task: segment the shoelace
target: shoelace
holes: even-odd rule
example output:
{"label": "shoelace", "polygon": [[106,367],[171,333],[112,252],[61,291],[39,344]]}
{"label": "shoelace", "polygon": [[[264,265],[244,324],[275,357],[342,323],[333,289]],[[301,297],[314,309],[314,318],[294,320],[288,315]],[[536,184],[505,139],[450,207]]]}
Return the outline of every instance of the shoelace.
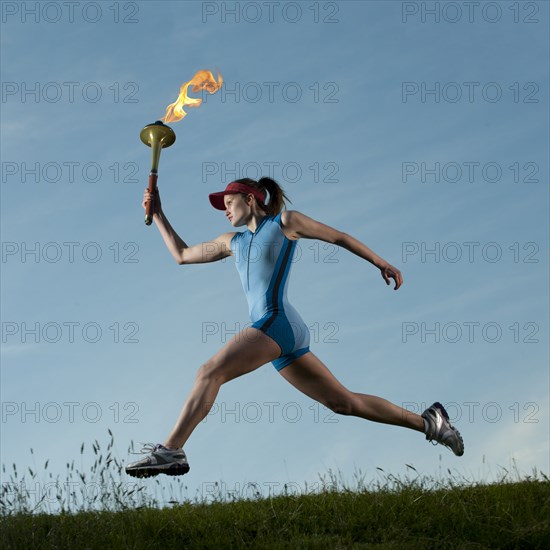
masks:
{"label": "shoelace", "polygon": [[139,452],[134,452],[130,453],[135,455],[142,454],[149,454],[155,451],[161,445],[157,444],[147,443],[142,443],[143,447],[142,448]]}
{"label": "shoelace", "polygon": [[[428,434],[426,438],[433,446],[442,445],[448,449],[450,449],[454,454],[454,449],[452,444],[448,443],[445,441],[438,441],[436,438],[437,434],[434,432],[429,435]],[[445,419],[451,431],[455,433],[460,440],[462,441],[461,437],[457,433],[457,431],[451,423],[446,419]]]}
{"label": "shoelace", "polygon": [[[436,440],[438,434],[436,433],[435,424],[434,426],[437,416],[437,412],[431,412],[435,409],[430,408],[427,414],[430,415],[433,419],[428,420],[428,428],[429,432],[426,434],[426,438],[434,447],[440,444],[452,450],[451,446],[445,442]],[[450,428],[452,424],[448,423]]]}

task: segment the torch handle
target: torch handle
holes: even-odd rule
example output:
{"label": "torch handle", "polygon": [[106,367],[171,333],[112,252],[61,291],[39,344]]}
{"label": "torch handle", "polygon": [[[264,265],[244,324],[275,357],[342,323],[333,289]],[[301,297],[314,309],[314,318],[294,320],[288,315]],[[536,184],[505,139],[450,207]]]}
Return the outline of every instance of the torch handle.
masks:
{"label": "torch handle", "polygon": [[153,199],[151,201],[147,202],[146,207],[145,224],[149,226],[153,220],[153,213],[152,215],[153,210],[156,192],[158,175],[155,173],[150,173],[149,178],[148,191],[153,195]]}

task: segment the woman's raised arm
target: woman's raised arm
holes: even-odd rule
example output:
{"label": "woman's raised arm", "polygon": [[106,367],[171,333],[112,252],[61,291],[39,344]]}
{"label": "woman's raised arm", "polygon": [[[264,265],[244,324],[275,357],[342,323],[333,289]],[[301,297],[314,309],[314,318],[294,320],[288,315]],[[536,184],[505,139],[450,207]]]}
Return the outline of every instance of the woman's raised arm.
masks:
{"label": "woman's raised arm", "polygon": [[[214,262],[222,259],[232,254],[230,244],[232,238],[235,232],[226,233],[221,235],[212,241],[200,243],[191,247],[186,244],[176,232],[173,228],[162,210],[160,198],[157,190],[155,197],[155,205],[153,211],[153,219],[169,251],[174,259],[179,265],[188,264]],[[146,188],[142,205],[145,208],[147,202],[151,200],[152,196]]]}

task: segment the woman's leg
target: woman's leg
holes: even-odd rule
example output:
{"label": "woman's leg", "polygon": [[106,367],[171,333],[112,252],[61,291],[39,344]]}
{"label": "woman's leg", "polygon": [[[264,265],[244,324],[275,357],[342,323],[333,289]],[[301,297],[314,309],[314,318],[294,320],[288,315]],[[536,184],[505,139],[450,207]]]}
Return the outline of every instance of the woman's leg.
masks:
{"label": "woman's leg", "polygon": [[424,432],[424,421],[421,416],[406,410],[380,397],[352,392],[343,386],[322,362],[312,352],[308,352],[288,366],[283,368],[280,373],[284,378],[302,392],[335,412],[339,414],[356,416],[377,422],[401,426]]}
{"label": "woman's leg", "polygon": [[281,352],[280,347],[270,338],[257,329],[250,327],[242,331],[234,337],[219,351],[215,355],[199,368],[193,387],[183,407],[175,425],[163,446],[170,448],[179,448],[183,446],[197,425],[209,412],[216,398],[219,389],[222,384],[254,370],[278,357]]}

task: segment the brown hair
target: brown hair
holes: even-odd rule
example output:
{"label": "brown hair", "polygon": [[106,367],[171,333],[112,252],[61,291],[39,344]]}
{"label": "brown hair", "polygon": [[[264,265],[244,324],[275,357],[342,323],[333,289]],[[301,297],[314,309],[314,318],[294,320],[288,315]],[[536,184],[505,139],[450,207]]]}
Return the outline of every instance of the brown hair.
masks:
{"label": "brown hair", "polygon": [[258,205],[269,215],[277,215],[284,209],[286,209],[286,202],[292,203],[291,202],[280,185],[273,179],[267,177],[263,177],[256,181],[250,178],[245,178],[234,181],[245,184],[259,189],[269,195],[269,201],[267,205],[261,204],[258,200]]}

